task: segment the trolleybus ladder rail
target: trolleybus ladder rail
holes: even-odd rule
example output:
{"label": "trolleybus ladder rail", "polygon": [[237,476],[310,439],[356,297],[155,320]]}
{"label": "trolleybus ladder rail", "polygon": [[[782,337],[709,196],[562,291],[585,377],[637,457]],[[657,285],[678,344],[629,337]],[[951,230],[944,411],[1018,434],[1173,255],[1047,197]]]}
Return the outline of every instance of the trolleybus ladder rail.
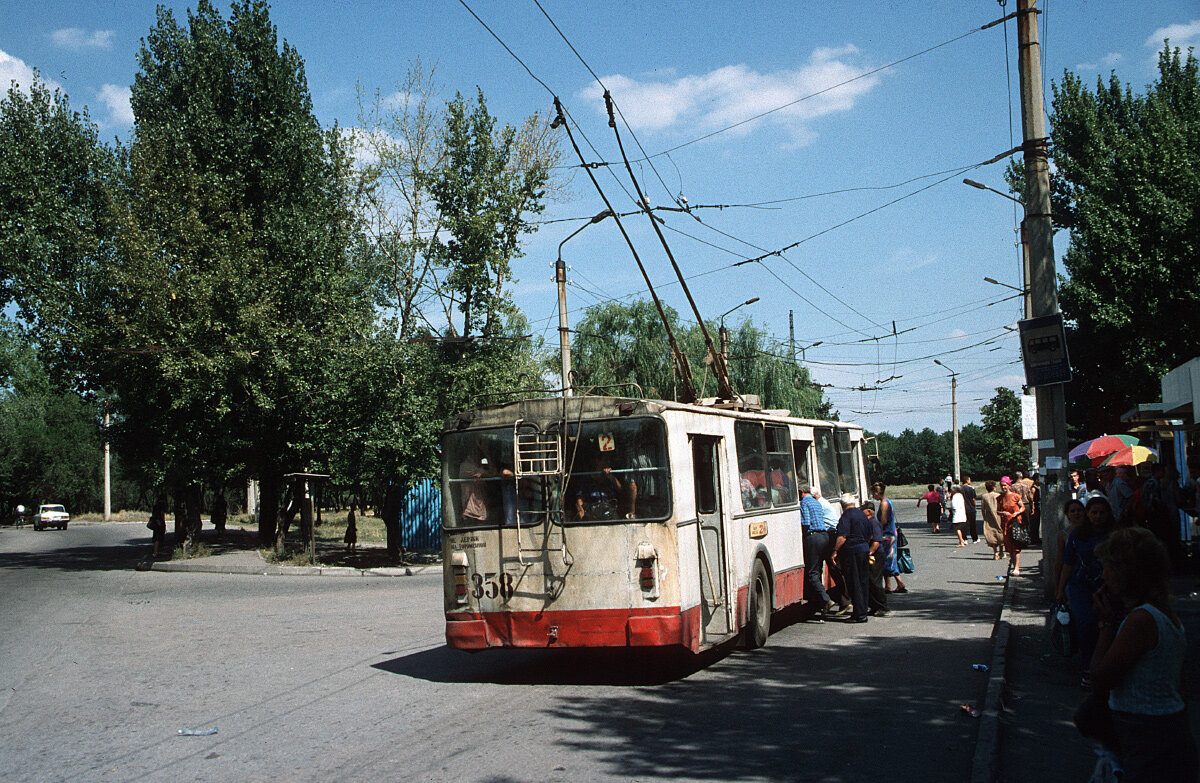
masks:
{"label": "trolleybus ladder rail", "polygon": [[[518,506],[516,517],[518,562],[525,565],[523,554],[550,550],[562,552],[565,562],[568,557],[565,540],[565,529],[561,521],[561,504],[553,491],[559,484],[563,473],[562,442],[558,431],[543,431],[535,422],[519,419],[514,424],[514,482],[517,500],[521,499],[522,479],[535,481],[534,490],[540,487],[542,508],[521,510]],[[521,519],[523,514],[532,518],[541,517],[545,537],[542,547],[525,547],[522,540]],[[555,526],[556,516],[560,533],[560,547],[549,547],[550,529]]]}

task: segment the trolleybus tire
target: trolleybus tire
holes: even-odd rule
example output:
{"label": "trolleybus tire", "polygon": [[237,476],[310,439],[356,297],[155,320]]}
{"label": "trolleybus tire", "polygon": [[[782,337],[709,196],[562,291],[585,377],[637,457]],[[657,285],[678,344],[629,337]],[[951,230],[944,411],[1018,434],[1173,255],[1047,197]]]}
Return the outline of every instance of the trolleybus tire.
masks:
{"label": "trolleybus tire", "polygon": [[756,558],[749,587],[748,623],[745,632],[745,646],[751,649],[764,647],[770,631],[771,613],[771,587],[766,568],[761,560]]}

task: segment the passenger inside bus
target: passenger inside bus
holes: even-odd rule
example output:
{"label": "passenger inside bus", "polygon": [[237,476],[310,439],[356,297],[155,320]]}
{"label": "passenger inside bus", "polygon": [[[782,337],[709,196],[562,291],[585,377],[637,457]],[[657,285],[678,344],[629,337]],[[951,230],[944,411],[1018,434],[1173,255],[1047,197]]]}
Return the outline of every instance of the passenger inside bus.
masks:
{"label": "passenger inside bus", "polygon": [[[500,498],[506,494],[502,487],[509,486],[507,481],[496,482],[495,479],[512,479],[514,474],[510,468],[497,469],[495,461],[488,458],[482,446],[478,444],[459,465],[458,478],[464,480],[461,487],[462,516],[465,522],[486,523],[491,521],[495,510],[501,506]],[[505,518],[509,516],[508,507],[512,506],[515,515],[515,498],[510,499],[505,496]]]}
{"label": "passenger inside bus", "polygon": [[581,521],[592,521],[616,519],[622,516],[631,520],[636,514],[637,483],[631,479],[623,481],[613,472],[611,455],[607,452],[596,452],[582,462],[584,470],[573,473],[566,499],[569,518]]}

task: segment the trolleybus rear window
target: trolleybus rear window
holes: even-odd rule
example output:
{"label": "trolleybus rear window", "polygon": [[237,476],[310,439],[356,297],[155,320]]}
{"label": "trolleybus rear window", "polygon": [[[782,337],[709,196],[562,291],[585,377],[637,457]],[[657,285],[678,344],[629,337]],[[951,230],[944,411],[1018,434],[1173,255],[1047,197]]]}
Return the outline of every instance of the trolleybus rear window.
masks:
{"label": "trolleybus rear window", "polygon": [[560,469],[555,469],[553,459],[545,462],[546,473],[535,472],[542,469],[526,460],[517,471],[512,428],[447,433],[444,440],[444,490],[449,500],[446,527],[543,524],[549,516],[576,523],[656,519],[667,518],[671,509],[664,422],[653,418],[626,418],[618,420],[588,421],[568,424],[568,436],[562,444]]}
{"label": "trolleybus rear window", "polygon": [[815,448],[817,460],[817,471],[822,495],[832,501],[840,493],[857,493],[859,485],[858,465],[857,456],[847,430],[834,430],[819,428],[815,430]]}

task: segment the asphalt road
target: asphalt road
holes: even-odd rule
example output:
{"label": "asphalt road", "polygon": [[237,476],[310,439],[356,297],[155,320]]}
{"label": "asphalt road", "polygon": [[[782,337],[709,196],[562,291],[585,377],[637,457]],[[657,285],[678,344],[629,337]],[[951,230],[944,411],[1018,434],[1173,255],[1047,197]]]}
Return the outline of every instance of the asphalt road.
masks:
{"label": "asphalt road", "polygon": [[[978,724],[959,707],[983,702],[986,677],[970,666],[991,659],[990,633],[1000,609],[1003,570],[984,545],[960,549],[914,524],[908,529],[919,571],[907,578],[911,593],[893,597],[894,613],[863,625],[806,623],[784,616],[762,651],[725,650],[696,659],[611,651],[457,652],[444,647],[439,576],[431,574],[391,579],[222,575],[133,571],[150,544],[145,526],[113,524],[69,528],[66,532],[0,528],[0,763],[5,781],[263,780],[562,781],[572,780],[887,781],[968,780]],[[211,729],[215,736],[177,736],[178,729]]]}

